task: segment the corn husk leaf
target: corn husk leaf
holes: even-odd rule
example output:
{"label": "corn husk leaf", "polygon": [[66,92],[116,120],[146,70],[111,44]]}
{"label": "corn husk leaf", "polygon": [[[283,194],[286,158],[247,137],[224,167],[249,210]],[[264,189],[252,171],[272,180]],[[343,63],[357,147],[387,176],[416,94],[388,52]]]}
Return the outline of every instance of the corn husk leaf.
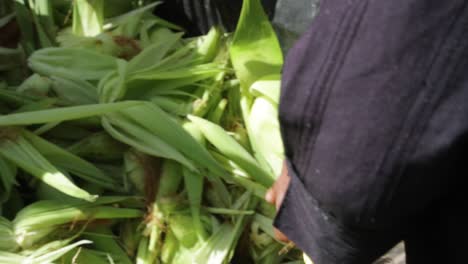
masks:
{"label": "corn husk leaf", "polygon": [[6,138],[0,139],[0,155],[11,162],[47,184],[66,194],[76,198],[90,201],[94,201],[97,197],[90,194],[77,186],[65,175],[53,165],[32,145],[30,141],[20,134],[13,139]]}
{"label": "corn husk leaf", "polygon": [[45,48],[37,51],[29,57],[29,67],[37,73],[47,76],[56,76],[73,80],[98,80],[116,68],[118,59],[113,57],[88,50],[79,48]]}
{"label": "corn husk leaf", "polygon": [[[237,75],[242,85],[243,89],[247,89],[256,81],[262,77],[274,74],[280,74],[281,69],[283,62],[283,58],[281,49],[274,30],[263,10],[260,0],[245,0],[242,9],[240,17],[230,49],[231,60]],[[253,28],[252,25],[258,25]]]}
{"label": "corn husk leaf", "polygon": [[131,101],[130,101],[116,103],[100,104],[81,106],[77,106],[58,108],[53,109],[20,113],[0,116],[0,126],[7,126],[26,125],[47,123],[54,122],[63,122],[61,121],[80,119],[95,116],[97,116],[134,106],[139,105],[141,102]]}

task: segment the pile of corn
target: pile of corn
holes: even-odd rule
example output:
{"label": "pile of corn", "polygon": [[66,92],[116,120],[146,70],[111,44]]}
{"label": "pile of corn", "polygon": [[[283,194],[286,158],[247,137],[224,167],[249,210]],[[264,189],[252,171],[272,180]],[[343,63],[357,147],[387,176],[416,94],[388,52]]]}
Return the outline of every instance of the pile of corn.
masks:
{"label": "pile of corn", "polygon": [[276,36],[258,0],[245,0],[236,33],[227,33],[215,27],[205,36],[186,38],[181,28],[152,14],[158,4],[151,1],[91,0],[1,0],[0,5],[0,28],[14,22],[22,32],[18,47],[0,48],[0,264],[37,263],[129,264],[184,263],[302,263],[300,251],[274,240],[272,224],[276,210],[262,199],[266,191],[280,172],[283,152],[277,117],[280,72],[282,57]]}

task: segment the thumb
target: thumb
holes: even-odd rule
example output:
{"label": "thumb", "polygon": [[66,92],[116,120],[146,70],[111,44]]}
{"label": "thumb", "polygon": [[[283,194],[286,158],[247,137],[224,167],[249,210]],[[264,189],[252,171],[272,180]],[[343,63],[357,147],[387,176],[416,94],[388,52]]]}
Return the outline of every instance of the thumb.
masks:
{"label": "thumb", "polygon": [[274,189],[275,188],[269,188],[265,196],[265,200],[269,203],[274,204],[276,203],[276,193]]}

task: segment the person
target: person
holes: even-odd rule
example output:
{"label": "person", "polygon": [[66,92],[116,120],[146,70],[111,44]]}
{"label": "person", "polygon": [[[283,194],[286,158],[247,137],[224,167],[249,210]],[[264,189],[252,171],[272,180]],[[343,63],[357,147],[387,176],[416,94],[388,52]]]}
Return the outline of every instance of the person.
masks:
{"label": "person", "polygon": [[289,239],[308,254],[315,264],[362,264],[371,263],[399,242],[404,240],[408,264],[449,263],[466,263],[464,252],[468,245],[466,241],[468,219],[465,212],[467,201],[463,194],[463,179],[467,172],[466,159],[468,152],[468,2],[463,0],[442,1],[432,0],[322,0],[318,14],[300,39],[288,53],[283,72],[279,117],[287,157],[282,174],[265,198],[277,206],[278,213],[274,223],[280,239]]}

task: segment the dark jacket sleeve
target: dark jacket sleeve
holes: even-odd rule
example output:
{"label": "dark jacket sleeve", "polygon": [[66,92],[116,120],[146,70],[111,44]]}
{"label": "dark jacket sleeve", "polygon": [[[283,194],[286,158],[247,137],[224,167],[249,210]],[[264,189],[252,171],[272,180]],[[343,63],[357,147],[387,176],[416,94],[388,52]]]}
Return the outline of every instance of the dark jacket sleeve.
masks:
{"label": "dark jacket sleeve", "polygon": [[274,224],[319,264],[357,264],[369,263],[405,237],[420,215],[433,203],[453,191],[460,185],[463,166],[463,156],[467,157],[468,99],[468,39],[466,35],[468,23],[468,2],[463,0],[444,1],[430,0],[348,0],[323,0],[319,13],[309,29],[289,53],[284,67],[280,109],[280,122],[292,181]]}

